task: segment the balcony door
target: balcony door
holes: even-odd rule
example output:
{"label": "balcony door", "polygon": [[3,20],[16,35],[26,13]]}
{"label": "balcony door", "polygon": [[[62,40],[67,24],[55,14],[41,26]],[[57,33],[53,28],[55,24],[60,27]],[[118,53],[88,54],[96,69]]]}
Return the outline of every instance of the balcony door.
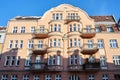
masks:
{"label": "balcony door", "polygon": [[89,49],[93,48],[93,41],[92,40],[88,40],[88,47]]}
{"label": "balcony door", "polygon": [[43,41],[39,41],[38,44],[38,49],[42,49],[43,45]]}
{"label": "balcony door", "polygon": [[91,33],[91,28],[92,27],[88,26],[86,28],[87,33]]}
{"label": "balcony door", "polygon": [[40,55],[36,56],[35,64],[36,63],[35,67],[36,69],[40,69],[41,67],[41,63],[40,65],[41,60],[41,56]]}

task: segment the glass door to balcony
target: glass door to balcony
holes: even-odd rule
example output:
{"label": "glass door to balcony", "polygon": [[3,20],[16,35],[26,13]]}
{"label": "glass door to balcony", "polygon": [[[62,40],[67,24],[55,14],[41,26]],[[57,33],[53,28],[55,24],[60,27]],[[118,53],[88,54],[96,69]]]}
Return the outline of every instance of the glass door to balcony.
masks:
{"label": "glass door to balcony", "polygon": [[41,67],[41,63],[40,65],[41,60],[41,56],[40,55],[36,56],[35,64],[36,62],[35,67],[36,69],[40,69]]}
{"label": "glass door to balcony", "polygon": [[86,27],[86,32],[89,33],[91,33],[91,27],[89,26]]}
{"label": "glass door to balcony", "polygon": [[44,27],[40,27],[40,33],[44,33]]}
{"label": "glass door to balcony", "polygon": [[43,45],[43,41],[39,41],[38,44],[38,49],[42,49]]}
{"label": "glass door to balcony", "polygon": [[93,48],[93,41],[92,40],[88,40],[88,47],[89,49]]}

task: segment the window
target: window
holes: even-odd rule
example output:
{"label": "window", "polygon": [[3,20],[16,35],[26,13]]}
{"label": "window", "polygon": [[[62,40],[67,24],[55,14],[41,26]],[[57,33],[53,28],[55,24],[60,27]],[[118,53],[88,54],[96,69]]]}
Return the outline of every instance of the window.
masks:
{"label": "window", "polygon": [[57,65],[60,65],[61,63],[61,56],[59,54],[57,57]]}
{"label": "window", "polygon": [[82,55],[81,57],[80,55],[79,60],[80,65],[82,65]]}
{"label": "window", "polygon": [[52,20],[55,20],[55,14],[52,14]]}
{"label": "window", "polygon": [[20,64],[20,56],[18,56],[16,60],[16,66],[19,66]]}
{"label": "window", "polygon": [[43,46],[43,41],[39,41],[38,44],[38,48],[40,48],[40,50]]}
{"label": "window", "polygon": [[80,80],[79,76],[75,75],[71,75],[69,78],[69,80]]}
{"label": "window", "polygon": [[105,74],[103,75],[102,76],[102,80],[109,80],[108,77],[109,76]]}
{"label": "window", "polygon": [[11,59],[10,66],[13,66],[15,63],[15,56],[11,56]]}
{"label": "window", "polygon": [[114,32],[113,28],[111,27],[107,27],[107,32]]}
{"label": "window", "polygon": [[52,57],[50,55],[48,58],[48,65],[52,65]]}
{"label": "window", "polygon": [[96,27],[96,32],[98,33],[102,31],[103,30],[99,27]]}
{"label": "window", "polygon": [[33,48],[33,44],[34,42],[33,41],[29,41],[28,45],[28,49],[29,47],[30,49]]}
{"label": "window", "polygon": [[56,63],[56,56],[54,55],[52,59],[52,64],[55,65]]}
{"label": "window", "polygon": [[88,26],[86,28],[87,33],[91,33],[91,28],[92,27]]}
{"label": "window", "polygon": [[5,66],[9,65],[10,57],[11,56],[6,56],[5,59],[5,63],[4,64]]}
{"label": "window", "polygon": [[72,39],[70,39],[70,47],[72,47]]}
{"label": "window", "polygon": [[56,75],[55,78],[55,80],[62,80],[61,77],[61,75]]}
{"label": "window", "polygon": [[17,75],[12,75],[11,78],[11,80],[17,80]]}
{"label": "window", "polygon": [[59,20],[59,14],[56,14],[56,20]]}
{"label": "window", "polygon": [[58,39],[58,47],[61,47],[61,39]]}
{"label": "window", "polygon": [[74,42],[74,47],[78,46],[77,45],[77,41],[75,37]]}
{"label": "window", "polygon": [[40,80],[40,79],[39,75],[34,75],[34,80]]}
{"label": "window", "polygon": [[98,48],[103,48],[103,40],[99,39],[101,40],[98,40]]}
{"label": "window", "polygon": [[50,28],[50,32],[54,31],[52,29],[53,26],[51,24]]}
{"label": "window", "polygon": [[49,43],[49,47],[52,47],[52,39],[50,39]]}
{"label": "window", "polygon": [[88,40],[88,48],[93,48],[93,41],[92,40]]}
{"label": "window", "polygon": [[31,58],[31,56],[28,56],[25,62],[25,66],[30,66]]}
{"label": "window", "polygon": [[31,30],[30,28],[31,33],[34,33],[35,31],[35,27],[31,27]]}
{"label": "window", "polygon": [[76,24],[74,24],[74,31],[76,31]]}
{"label": "window", "polygon": [[39,28],[40,32],[40,33],[44,33],[44,26],[40,26],[40,30]]}
{"label": "window", "polygon": [[78,39],[78,47],[80,47],[80,39]]}
{"label": "window", "polygon": [[101,66],[106,66],[107,65],[105,56],[100,56],[100,60]]}
{"label": "window", "polygon": [[10,40],[9,43],[9,48],[12,48],[13,40]]}
{"label": "window", "polygon": [[2,75],[1,80],[8,80],[8,76],[9,75],[6,74]]}
{"label": "window", "polygon": [[61,32],[61,25],[58,25],[58,32]]}
{"label": "window", "polygon": [[118,48],[118,45],[117,40],[113,39],[111,40],[110,41],[110,47],[113,48]]}
{"label": "window", "polygon": [[78,63],[78,55],[74,55],[74,64],[77,65]]}
{"label": "window", "polygon": [[18,40],[15,40],[15,43],[14,48],[18,48]]}
{"label": "window", "polygon": [[74,64],[73,63],[73,57],[74,56],[70,55],[70,59],[69,62],[70,60],[70,65]]}
{"label": "window", "polygon": [[23,46],[23,40],[21,40],[20,43],[20,48],[24,47]]}
{"label": "window", "polygon": [[56,47],[56,39],[54,39],[54,47]]}
{"label": "window", "polygon": [[52,80],[52,79],[51,75],[45,75],[45,80]]}
{"label": "window", "polygon": [[70,25],[70,32],[72,32],[72,25]]}
{"label": "window", "polygon": [[2,37],[2,35],[0,35],[0,40]]}
{"label": "window", "polygon": [[120,56],[113,56],[113,61],[115,65],[120,65]]}
{"label": "window", "polygon": [[78,32],[80,32],[80,25],[78,23]]}
{"label": "window", "polygon": [[54,28],[54,32],[58,31],[57,30],[57,25],[55,23]]}
{"label": "window", "polygon": [[17,27],[13,27],[13,33],[17,33],[17,29],[19,29]]}
{"label": "window", "polygon": [[60,14],[60,20],[62,20],[62,14]]}
{"label": "window", "polygon": [[21,27],[21,33],[25,33],[25,27]]}
{"label": "window", "polygon": [[29,75],[24,75],[23,78],[23,80],[29,80]]}
{"label": "window", "polygon": [[95,79],[94,75],[89,75],[89,76],[88,80],[95,80]]}
{"label": "window", "polygon": [[71,65],[80,65],[78,64],[82,65],[82,57],[76,54],[72,55],[71,54],[69,60],[70,64]]}

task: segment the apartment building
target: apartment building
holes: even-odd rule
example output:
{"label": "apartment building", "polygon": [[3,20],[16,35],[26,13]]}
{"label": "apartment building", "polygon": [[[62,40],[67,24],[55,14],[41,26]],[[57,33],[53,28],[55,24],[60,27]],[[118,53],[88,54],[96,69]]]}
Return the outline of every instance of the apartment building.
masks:
{"label": "apartment building", "polygon": [[0,69],[0,76],[1,80],[120,80],[120,42],[120,32],[118,28],[114,17],[112,16],[88,16],[88,14],[84,11],[77,7],[67,4],[62,4],[58,6],[49,10],[42,16],[18,16],[8,21],[6,36],[4,46],[3,48]]}

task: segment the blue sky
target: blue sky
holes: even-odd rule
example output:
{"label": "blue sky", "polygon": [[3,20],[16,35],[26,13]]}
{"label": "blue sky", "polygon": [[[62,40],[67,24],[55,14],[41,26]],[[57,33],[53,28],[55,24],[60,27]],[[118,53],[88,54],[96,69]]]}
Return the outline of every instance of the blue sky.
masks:
{"label": "blue sky", "polygon": [[0,0],[0,26],[6,26],[9,19],[10,19],[16,16],[41,16],[48,10],[53,7],[55,7],[59,5],[64,3],[66,4],[70,4],[74,6],[78,7],[82,9],[88,13],[88,15],[114,15],[117,21],[120,17],[120,0]]}

